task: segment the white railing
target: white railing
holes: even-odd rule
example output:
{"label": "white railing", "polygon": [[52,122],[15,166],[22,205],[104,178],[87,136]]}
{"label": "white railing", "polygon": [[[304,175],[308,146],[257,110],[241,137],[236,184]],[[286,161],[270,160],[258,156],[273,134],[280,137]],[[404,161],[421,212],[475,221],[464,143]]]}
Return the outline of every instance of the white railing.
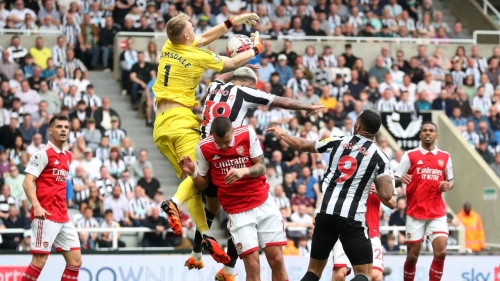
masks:
{"label": "white railing", "polygon": [[[146,227],[121,227],[119,228],[76,228],[77,232],[87,232],[98,233],[109,232],[113,233],[112,249],[118,249],[118,240],[117,233],[140,233],[155,232],[157,231]],[[450,232],[458,232],[458,239],[459,245],[451,245],[447,246],[448,251],[449,250],[461,252],[466,252],[465,243],[465,231],[463,227],[458,227],[450,226],[449,229]],[[388,231],[393,233],[398,238],[398,231],[405,231],[407,227],[403,226],[380,226],[380,231]],[[0,234],[24,233],[26,229],[17,228],[15,229],[0,229]],[[291,226],[286,229],[292,231],[297,231],[308,230],[304,227]],[[183,231],[183,236],[185,236],[188,230],[184,228]],[[166,232],[173,232],[169,228]],[[398,245],[398,239],[396,239],[396,245]]]}
{"label": "white railing", "polygon": [[[477,39],[478,35],[495,35],[499,36],[499,45],[500,43],[500,31],[498,30],[477,30],[473,32],[473,39],[472,39],[474,42],[477,42]],[[477,43],[473,43],[475,44]]]}
{"label": "white railing", "polygon": [[489,17],[490,17],[490,13],[489,15],[488,10],[489,8],[497,18],[495,20],[496,23],[499,24],[500,18],[500,12],[487,0],[482,0],[483,2],[483,14]]}
{"label": "white railing", "polygon": [[14,34],[33,35],[59,35],[63,33],[59,30],[39,30],[19,29],[0,29],[0,34]]}
{"label": "white railing", "polygon": [[[76,228],[76,232],[85,232],[100,233],[111,232],[113,235],[112,245],[111,249],[118,249],[118,238],[117,233],[145,233],[156,232],[156,230],[150,228],[144,227],[121,227],[119,228]],[[13,229],[0,229],[0,234],[7,234],[24,233],[27,229],[18,228]],[[185,227],[183,230],[183,237],[185,237],[187,229]],[[164,235],[167,232],[174,232],[170,229],[164,231]]]}
{"label": "white railing", "polygon": [[[351,42],[355,43],[368,42],[380,42],[400,44],[404,43],[421,44],[445,44],[449,43],[454,44],[477,44],[473,39],[450,39],[428,38],[394,38],[372,37],[349,37],[327,36],[290,36],[286,35],[277,37],[278,40],[303,40],[321,42]],[[151,37],[155,38],[167,37],[166,32],[119,32],[116,36],[131,37]],[[266,35],[261,35],[261,38],[266,39],[273,39],[273,37]]]}

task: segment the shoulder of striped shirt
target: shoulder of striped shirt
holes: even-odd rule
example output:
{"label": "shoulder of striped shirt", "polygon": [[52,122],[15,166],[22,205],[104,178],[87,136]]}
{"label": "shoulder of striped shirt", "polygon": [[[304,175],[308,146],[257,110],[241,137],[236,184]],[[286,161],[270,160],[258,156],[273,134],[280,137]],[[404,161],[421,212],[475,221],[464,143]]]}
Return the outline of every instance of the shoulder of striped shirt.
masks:
{"label": "shoulder of striped shirt", "polygon": [[379,154],[380,158],[384,159],[386,161],[384,162],[390,163],[390,159],[389,158],[382,149],[379,149],[381,148],[375,145],[377,153]]}

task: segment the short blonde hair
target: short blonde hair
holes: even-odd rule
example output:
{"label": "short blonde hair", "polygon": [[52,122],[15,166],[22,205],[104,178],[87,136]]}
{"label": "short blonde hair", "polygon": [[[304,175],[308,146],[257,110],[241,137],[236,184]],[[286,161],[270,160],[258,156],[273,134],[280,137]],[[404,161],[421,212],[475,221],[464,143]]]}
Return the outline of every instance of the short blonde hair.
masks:
{"label": "short blonde hair", "polygon": [[172,18],[167,22],[166,29],[167,35],[169,39],[170,40],[174,43],[180,43],[181,39],[181,37],[186,26],[186,21],[190,21],[190,17],[187,14],[183,13],[179,13],[178,15]]}

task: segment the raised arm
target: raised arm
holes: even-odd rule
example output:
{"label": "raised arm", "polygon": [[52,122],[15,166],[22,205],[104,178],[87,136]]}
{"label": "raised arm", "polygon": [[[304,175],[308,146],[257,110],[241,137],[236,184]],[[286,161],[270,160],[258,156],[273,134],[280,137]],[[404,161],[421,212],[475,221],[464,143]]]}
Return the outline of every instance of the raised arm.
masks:
{"label": "raised arm", "polygon": [[306,140],[302,138],[290,136],[284,133],[280,126],[276,126],[268,129],[266,131],[270,133],[274,133],[278,139],[283,140],[291,147],[297,150],[302,151],[314,153],[316,152],[315,142]]}
{"label": "raised arm", "polygon": [[253,43],[253,48],[244,52],[240,53],[236,56],[232,58],[227,58],[229,57],[224,58],[224,62],[223,71],[231,71],[236,69],[239,67],[243,66],[249,62],[253,58],[258,54],[262,52],[263,46],[263,42],[257,30],[254,34],[253,32],[251,39]]}
{"label": "raised arm", "polygon": [[271,106],[285,109],[294,110],[305,110],[307,111],[307,115],[314,113],[316,110],[321,109],[326,107],[322,105],[318,105],[306,104],[302,103],[297,100],[284,97],[275,96],[275,97],[270,105]]}
{"label": "raised arm", "polygon": [[218,39],[223,35],[234,25],[238,25],[245,24],[250,27],[256,24],[259,17],[256,13],[247,13],[246,14],[242,14],[232,17],[220,24],[211,28],[207,31],[200,35],[196,37],[197,47],[205,46],[210,44],[214,41]]}

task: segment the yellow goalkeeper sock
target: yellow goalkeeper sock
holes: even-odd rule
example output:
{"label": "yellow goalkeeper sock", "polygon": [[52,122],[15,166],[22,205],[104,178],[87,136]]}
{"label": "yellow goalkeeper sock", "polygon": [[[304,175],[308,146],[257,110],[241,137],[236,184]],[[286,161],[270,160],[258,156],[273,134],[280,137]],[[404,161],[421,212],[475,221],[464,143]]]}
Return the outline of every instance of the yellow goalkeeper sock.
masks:
{"label": "yellow goalkeeper sock", "polygon": [[192,197],[188,199],[187,204],[188,209],[196,226],[200,232],[201,233],[205,233],[203,232],[209,231],[204,205],[200,193],[197,193]]}
{"label": "yellow goalkeeper sock", "polygon": [[185,202],[189,199],[197,194],[200,190],[194,183],[193,179],[189,177],[188,177],[182,181],[172,199],[177,205],[179,207]]}

